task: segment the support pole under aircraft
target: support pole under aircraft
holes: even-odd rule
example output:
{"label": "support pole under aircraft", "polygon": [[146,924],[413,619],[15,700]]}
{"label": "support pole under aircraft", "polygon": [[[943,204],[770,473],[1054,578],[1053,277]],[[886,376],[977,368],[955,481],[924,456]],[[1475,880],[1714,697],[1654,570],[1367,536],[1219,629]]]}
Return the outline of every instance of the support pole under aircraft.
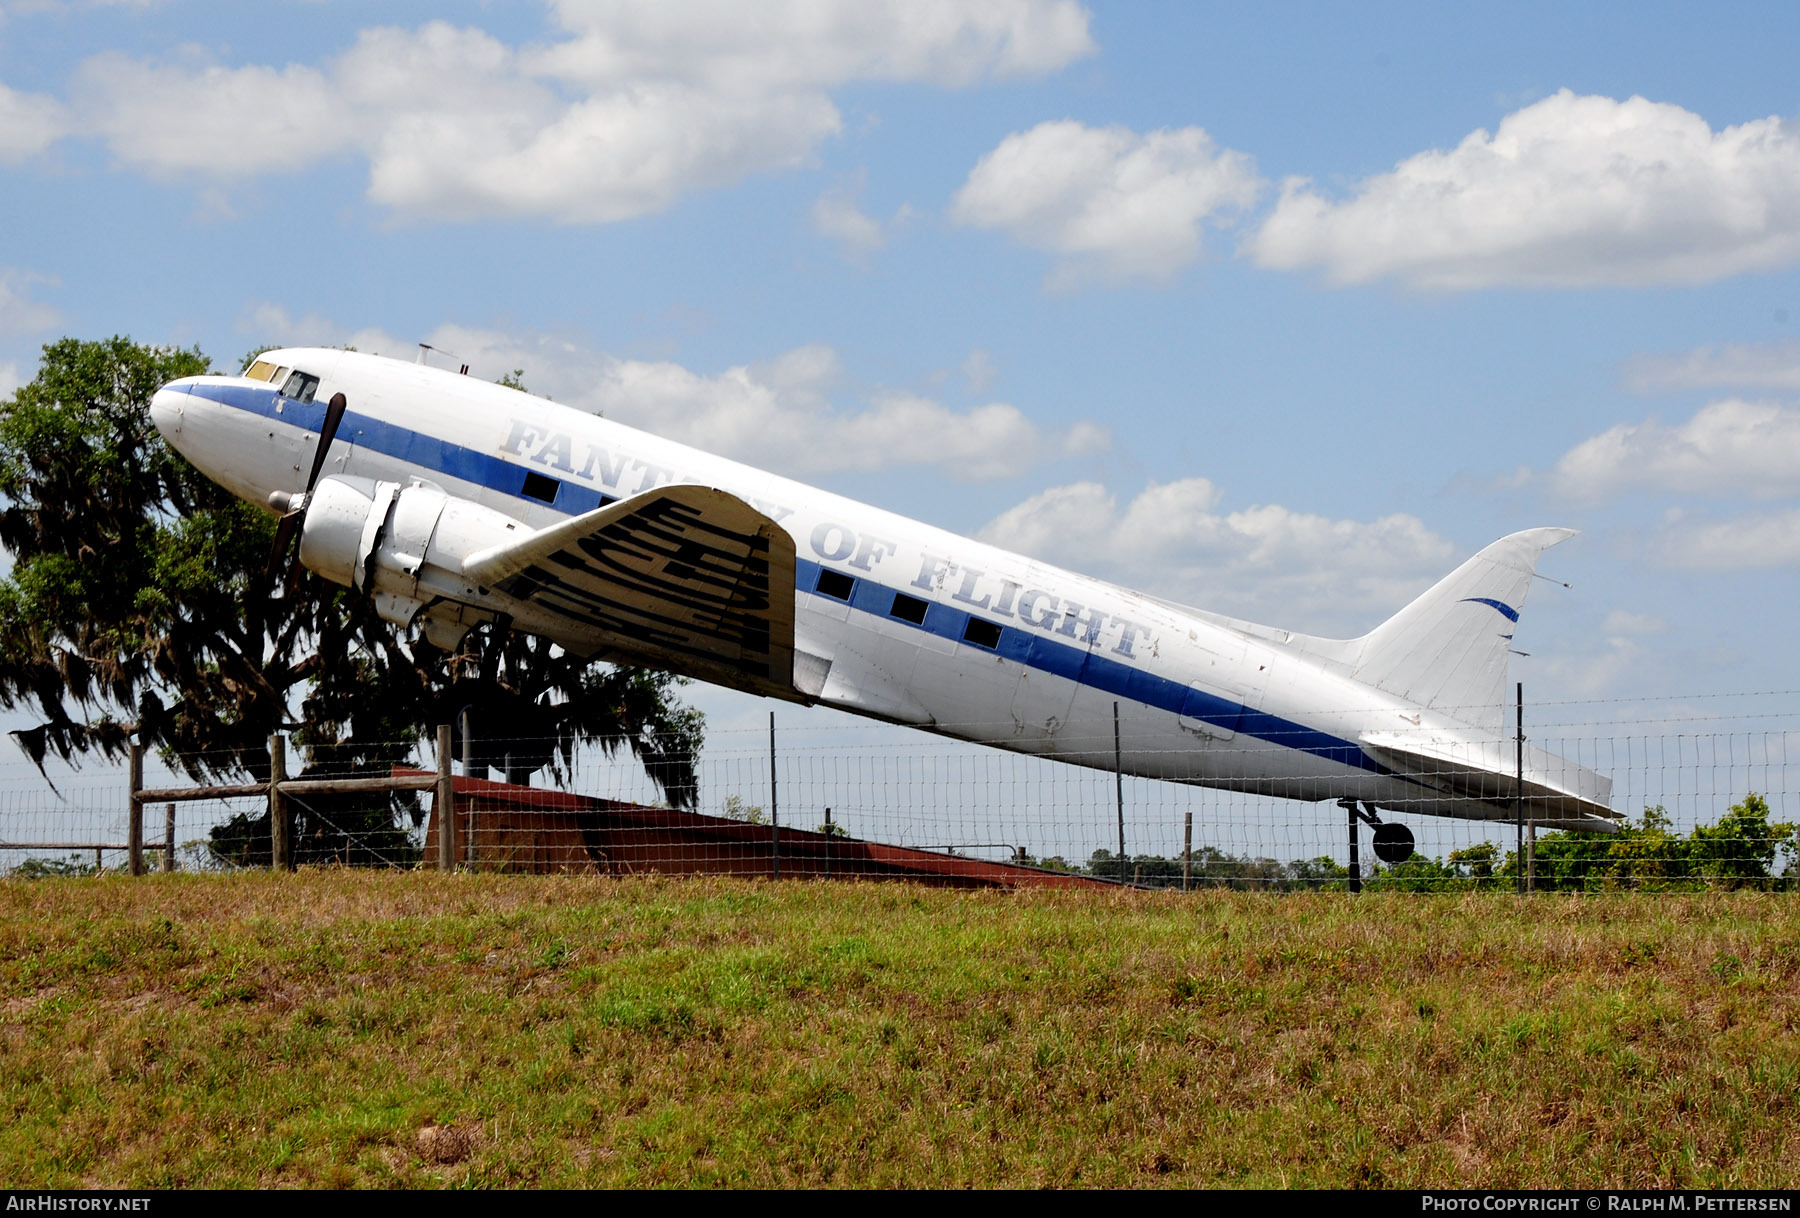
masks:
{"label": "support pole under aircraft", "polygon": [[1119,881],[1122,886],[1127,883],[1127,861],[1125,839],[1122,770],[1122,755],[1118,701],[1113,703],[1113,720],[1115,751],[1115,777],[1119,851]]}
{"label": "support pole under aircraft", "polygon": [[1517,830],[1516,871],[1516,885],[1518,893],[1522,895],[1526,892],[1523,796],[1523,750],[1524,746],[1522,681],[1516,684],[1516,766],[1515,813]]}
{"label": "support pole under aircraft", "polygon": [[777,762],[775,724],[775,714],[772,710],[769,717],[770,761],[770,805],[772,860],[772,878],[780,879],[780,845],[777,777]]}

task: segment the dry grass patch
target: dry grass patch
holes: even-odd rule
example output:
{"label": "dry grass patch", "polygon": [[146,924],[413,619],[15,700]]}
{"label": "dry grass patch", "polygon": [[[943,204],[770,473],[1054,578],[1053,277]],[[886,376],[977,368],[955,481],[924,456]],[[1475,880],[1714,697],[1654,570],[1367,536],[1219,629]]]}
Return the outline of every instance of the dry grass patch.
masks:
{"label": "dry grass patch", "polygon": [[1555,898],[1204,894],[952,893],[897,886],[320,872],[0,882],[0,1171],[19,1186],[841,1185],[1258,1185],[1794,1187],[1800,1139],[1800,904],[1775,894]]}

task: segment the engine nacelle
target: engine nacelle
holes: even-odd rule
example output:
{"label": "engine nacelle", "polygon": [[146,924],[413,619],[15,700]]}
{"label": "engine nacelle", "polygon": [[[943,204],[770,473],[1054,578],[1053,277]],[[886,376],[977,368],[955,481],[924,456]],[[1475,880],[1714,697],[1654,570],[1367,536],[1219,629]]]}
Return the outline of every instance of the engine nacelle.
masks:
{"label": "engine nacelle", "polygon": [[[482,591],[461,573],[465,556],[513,540],[530,529],[511,516],[419,482],[409,486],[350,476],[331,476],[320,480],[306,502],[300,546],[301,563],[327,580],[370,594],[381,617],[397,624],[409,624],[427,604],[433,606],[426,625],[434,643],[449,647],[486,614],[469,606],[483,599]],[[441,598],[456,603],[436,605]]]}

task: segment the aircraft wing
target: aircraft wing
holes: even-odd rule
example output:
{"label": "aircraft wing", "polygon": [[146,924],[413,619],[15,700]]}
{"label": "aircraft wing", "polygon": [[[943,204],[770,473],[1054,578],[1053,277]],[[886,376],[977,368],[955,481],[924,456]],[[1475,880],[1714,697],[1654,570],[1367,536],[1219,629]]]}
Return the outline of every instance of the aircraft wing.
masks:
{"label": "aircraft wing", "polygon": [[591,651],[612,650],[642,662],[759,693],[793,697],[795,550],[792,539],[776,522],[733,494],[700,485],[671,485],[634,495],[465,558],[462,571],[469,579],[556,620],[564,636],[591,643]]}
{"label": "aircraft wing", "polygon": [[[1520,787],[1513,742],[1502,739],[1468,741],[1419,732],[1368,731],[1359,738],[1365,752],[1392,771],[1404,774],[1455,799],[1486,806],[1469,814],[1480,819],[1510,820]],[[1623,819],[1607,805],[1612,785],[1609,778],[1539,749],[1527,748],[1524,755],[1523,809],[1527,818],[1547,827],[1614,833]]]}

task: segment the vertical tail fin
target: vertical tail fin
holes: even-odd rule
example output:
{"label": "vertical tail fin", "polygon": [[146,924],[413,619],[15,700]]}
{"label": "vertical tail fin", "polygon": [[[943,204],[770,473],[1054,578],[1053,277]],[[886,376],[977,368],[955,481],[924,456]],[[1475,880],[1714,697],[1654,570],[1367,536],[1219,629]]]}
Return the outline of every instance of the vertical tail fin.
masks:
{"label": "vertical tail fin", "polygon": [[1506,700],[1507,661],[1513,634],[1541,552],[1575,534],[1573,529],[1539,528],[1512,534],[1489,545],[1360,641],[1353,673],[1355,678],[1475,725],[1501,728]]}

